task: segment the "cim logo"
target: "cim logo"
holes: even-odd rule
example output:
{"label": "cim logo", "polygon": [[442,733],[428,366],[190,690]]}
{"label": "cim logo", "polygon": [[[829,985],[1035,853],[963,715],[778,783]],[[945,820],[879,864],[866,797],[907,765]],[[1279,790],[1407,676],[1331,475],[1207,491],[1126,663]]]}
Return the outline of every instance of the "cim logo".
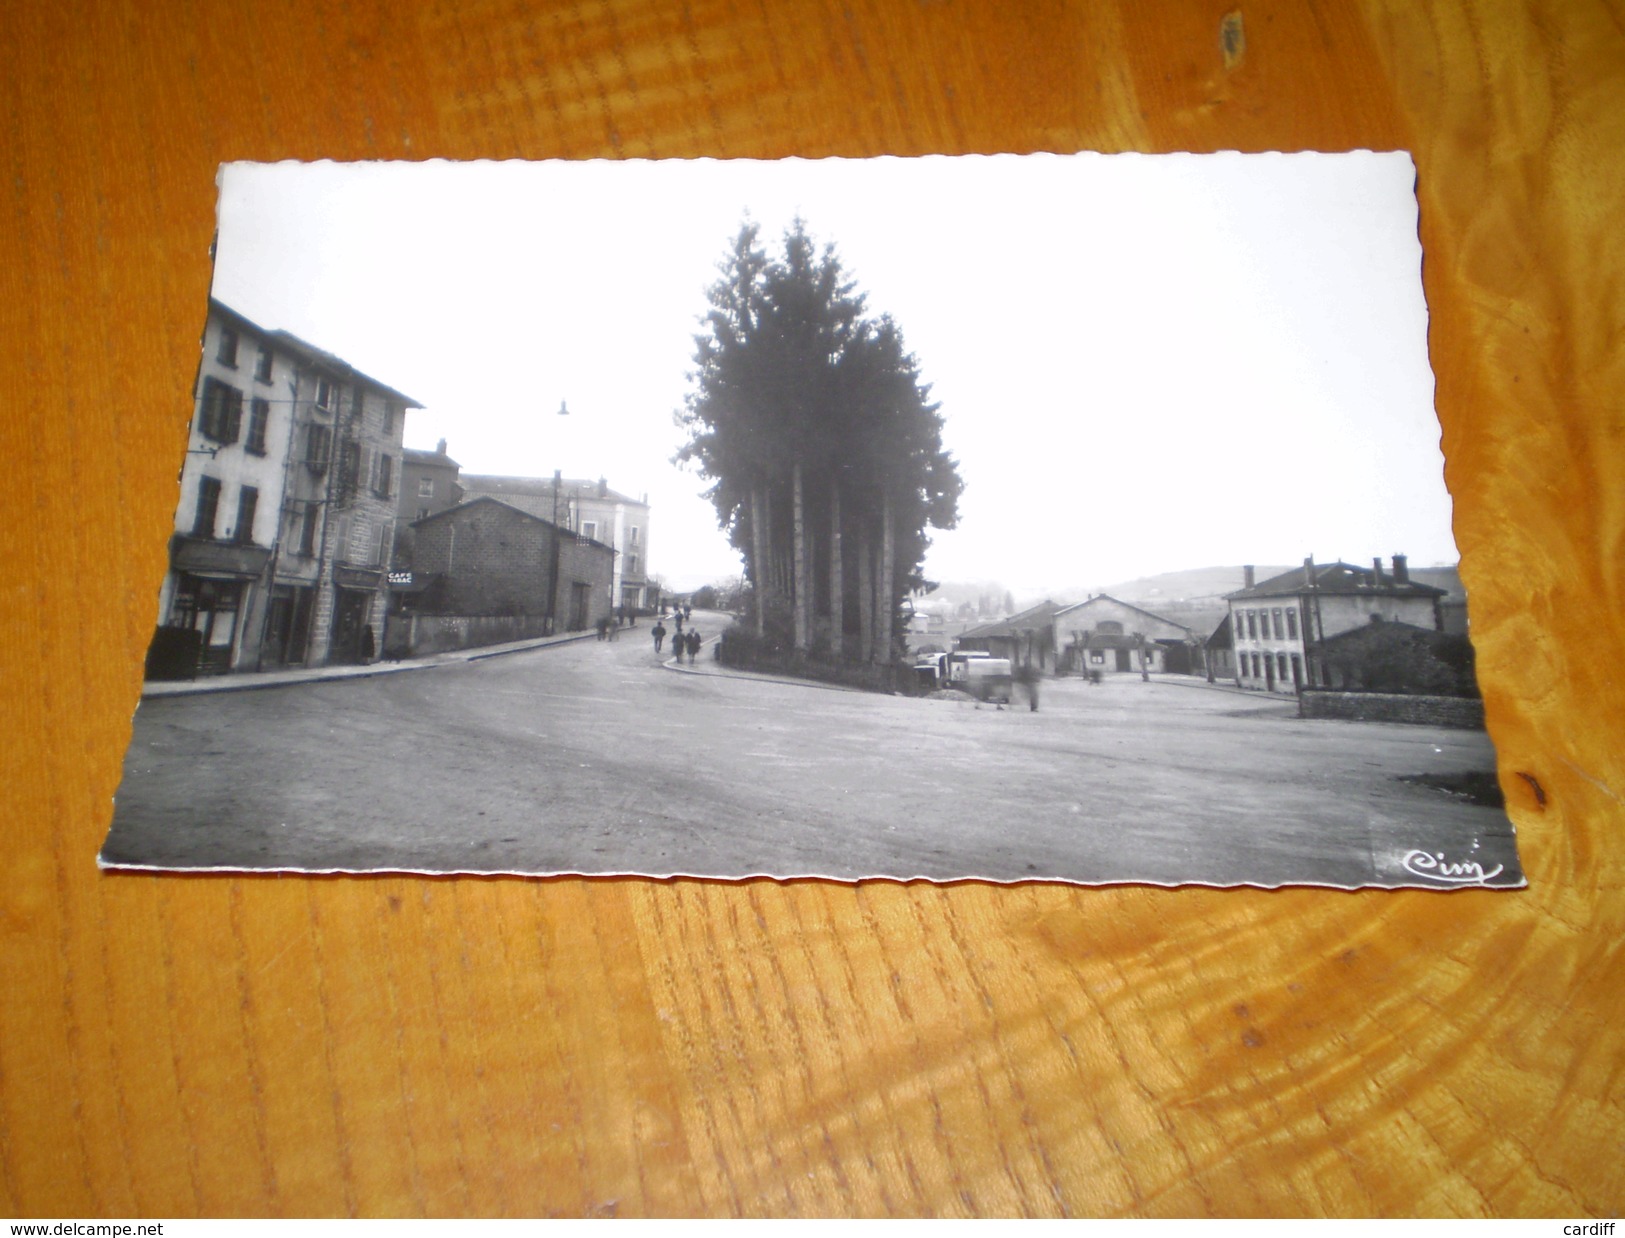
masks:
{"label": "cim logo", "polygon": [[1448,861],[1443,853],[1435,853],[1413,848],[1402,857],[1401,865],[1411,875],[1440,883],[1454,885],[1469,885],[1482,884],[1501,874],[1504,866],[1498,864],[1488,872],[1476,861]]}

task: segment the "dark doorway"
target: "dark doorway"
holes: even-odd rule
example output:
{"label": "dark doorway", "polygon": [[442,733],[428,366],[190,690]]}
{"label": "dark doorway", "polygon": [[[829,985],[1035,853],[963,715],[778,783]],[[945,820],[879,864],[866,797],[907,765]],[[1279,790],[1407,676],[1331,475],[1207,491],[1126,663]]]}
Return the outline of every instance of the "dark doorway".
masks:
{"label": "dark doorway", "polygon": [[308,587],[278,586],[274,591],[269,610],[263,656],[266,665],[301,665],[306,658],[314,590]]}
{"label": "dark doorway", "polygon": [[334,612],[333,633],[328,659],[330,663],[357,664],[364,660],[363,645],[367,614],[372,595],[363,591],[339,588]]}
{"label": "dark doorway", "polygon": [[1123,648],[1116,649],[1116,670],[1120,672],[1128,672],[1133,669],[1130,650]]}

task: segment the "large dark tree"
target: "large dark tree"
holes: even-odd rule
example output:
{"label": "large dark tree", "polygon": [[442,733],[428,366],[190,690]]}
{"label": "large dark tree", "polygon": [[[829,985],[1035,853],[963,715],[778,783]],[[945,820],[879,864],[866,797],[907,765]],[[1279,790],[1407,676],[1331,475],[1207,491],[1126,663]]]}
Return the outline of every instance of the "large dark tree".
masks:
{"label": "large dark tree", "polygon": [[953,528],[961,486],[956,466],[941,444],[941,419],[899,328],[888,316],[872,320],[831,245],[819,251],[799,219],[784,237],[782,257],[769,258],[753,223],[744,224],[721,264],[696,348],[692,386],[677,420],[689,437],[676,458],[695,463],[707,480],[720,523],[744,557],[753,595],[752,620],[758,631],[804,652],[817,648],[864,661],[887,661],[892,654],[899,601],[919,580],[930,527]]}

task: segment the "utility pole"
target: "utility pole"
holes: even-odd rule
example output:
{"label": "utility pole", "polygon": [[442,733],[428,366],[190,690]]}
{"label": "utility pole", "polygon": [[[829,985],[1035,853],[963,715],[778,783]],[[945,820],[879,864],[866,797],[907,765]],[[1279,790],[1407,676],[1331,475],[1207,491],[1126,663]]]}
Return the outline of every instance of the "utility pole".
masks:
{"label": "utility pole", "polygon": [[561,470],[555,469],[552,490],[552,524],[548,602],[545,627],[545,633],[550,636],[555,634],[557,596],[559,580],[560,554],[560,531],[558,523],[559,496],[562,483]]}

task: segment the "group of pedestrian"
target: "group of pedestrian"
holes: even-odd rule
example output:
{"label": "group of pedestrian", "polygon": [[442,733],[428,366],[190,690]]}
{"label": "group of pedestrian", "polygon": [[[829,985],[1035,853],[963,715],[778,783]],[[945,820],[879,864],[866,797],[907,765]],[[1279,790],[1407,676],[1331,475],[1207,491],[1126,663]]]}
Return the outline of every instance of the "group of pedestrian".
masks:
{"label": "group of pedestrian", "polygon": [[[681,614],[677,619],[678,630],[673,638],[672,647],[676,660],[680,663],[686,654],[689,663],[693,664],[698,653],[703,644],[703,640],[698,631],[692,628],[685,633],[681,628]],[[664,624],[658,621],[652,630],[655,651],[658,656],[661,652],[667,632]]]}

